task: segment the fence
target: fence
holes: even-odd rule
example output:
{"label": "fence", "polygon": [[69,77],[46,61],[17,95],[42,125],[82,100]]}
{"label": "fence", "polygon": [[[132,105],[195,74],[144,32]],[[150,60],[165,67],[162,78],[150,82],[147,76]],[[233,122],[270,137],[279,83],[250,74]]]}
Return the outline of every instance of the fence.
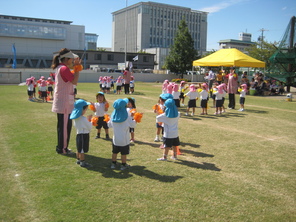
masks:
{"label": "fence", "polygon": [[[37,79],[44,75],[47,79],[53,71],[52,69],[18,69],[0,68],[0,84],[18,84],[24,82],[29,77],[33,76]],[[170,81],[173,79],[179,78],[179,76],[172,74],[164,74],[142,73],[134,73],[135,81],[150,82],[162,82],[166,79]],[[98,83],[99,76],[112,76],[116,78],[122,74],[118,73],[95,72],[92,70],[84,70],[80,72],[79,82],[89,82]],[[204,82],[204,75],[184,75],[183,77],[193,82]]]}

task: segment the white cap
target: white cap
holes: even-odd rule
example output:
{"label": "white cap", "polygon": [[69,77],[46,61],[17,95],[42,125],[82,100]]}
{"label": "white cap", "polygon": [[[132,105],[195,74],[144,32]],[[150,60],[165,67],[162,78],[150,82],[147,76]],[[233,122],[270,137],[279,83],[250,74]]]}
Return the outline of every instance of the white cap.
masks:
{"label": "white cap", "polygon": [[62,55],[60,55],[60,58],[70,58],[74,59],[79,57],[79,56],[75,54],[70,51],[71,52],[68,52]]}

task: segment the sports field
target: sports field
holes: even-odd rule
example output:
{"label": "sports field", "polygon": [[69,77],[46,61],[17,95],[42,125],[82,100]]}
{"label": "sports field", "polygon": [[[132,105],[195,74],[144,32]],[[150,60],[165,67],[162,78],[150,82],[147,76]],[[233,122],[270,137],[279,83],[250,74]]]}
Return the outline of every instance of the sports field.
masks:
{"label": "sports field", "polygon": [[[85,159],[94,166],[87,169],[78,166],[74,155],[61,155],[55,153],[56,139],[56,115],[51,112],[51,103],[31,102],[27,100],[26,86],[0,85],[0,146],[2,157],[0,163],[1,170],[0,221],[168,221],[286,221],[296,221],[296,164],[295,160],[296,140],[295,132],[296,126],[296,100],[287,102],[285,97],[264,97],[246,96],[245,111],[229,110],[224,114],[215,116],[213,107],[208,109],[209,115],[181,116],[179,123],[180,147],[182,153],[177,160],[164,162],[155,160],[162,156],[161,143],[154,140],[156,130],[155,123],[155,114],[151,111],[161,92],[161,83],[150,83],[136,82],[134,97],[136,101],[137,110],[144,113],[142,120],[135,129],[135,142],[131,147],[131,153],[128,157],[128,163],[133,167],[124,171],[110,169],[111,159],[111,141],[105,140],[103,130],[100,139],[94,139],[96,135],[95,127],[91,133],[90,150]],[[94,83],[78,83],[78,97],[95,103],[95,95],[99,90],[99,85]],[[110,102],[109,115],[113,111],[112,102],[119,98],[125,98],[125,95],[107,94],[106,99]],[[76,131],[73,127],[69,149],[75,150],[75,137]],[[182,107],[180,111],[183,115],[186,107]],[[239,94],[236,99],[238,109]],[[86,114],[92,114],[90,109]],[[199,107],[196,113],[200,113]]]}

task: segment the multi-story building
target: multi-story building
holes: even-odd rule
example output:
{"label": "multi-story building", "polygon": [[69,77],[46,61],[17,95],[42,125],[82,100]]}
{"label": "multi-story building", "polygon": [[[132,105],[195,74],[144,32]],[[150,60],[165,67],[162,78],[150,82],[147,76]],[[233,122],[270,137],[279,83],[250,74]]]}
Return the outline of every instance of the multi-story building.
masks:
{"label": "multi-story building", "polygon": [[52,53],[58,51],[62,48],[68,48],[73,50],[96,49],[97,35],[95,34],[89,34],[85,33],[85,27],[80,25],[71,25],[72,21],[67,21],[48,19],[25,17],[6,15],[0,15],[0,67],[8,67],[12,65],[13,56],[12,45],[14,45],[16,50],[17,67],[44,68],[50,67],[53,55]]}
{"label": "multi-story building", "polygon": [[[152,2],[139,2],[139,3],[132,5],[117,11],[113,12],[112,31],[112,50],[122,52],[126,51],[131,52],[146,51],[144,50],[154,48],[154,52],[160,51],[157,48],[169,48],[173,43],[176,31],[181,20],[185,20],[194,42],[194,47],[200,54],[206,51],[207,39],[207,14],[209,13],[190,9],[190,8],[171,5]],[[164,58],[169,54],[163,53],[155,57],[160,59],[155,61],[159,69],[163,64]],[[160,50],[163,52],[168,52],[168,50]]]}
{"label": "multi-story building", "polygon": [[219,43],[219,47],[220,49],[235,48],[245,53],[247,53],[246,48],[247,48],[255,44],[255,42],[252,42],[251,39],[252,35],[250,33],[246,33],[242,32],[243,33],[239,33],[239,39],[232,39],[220,40]]}

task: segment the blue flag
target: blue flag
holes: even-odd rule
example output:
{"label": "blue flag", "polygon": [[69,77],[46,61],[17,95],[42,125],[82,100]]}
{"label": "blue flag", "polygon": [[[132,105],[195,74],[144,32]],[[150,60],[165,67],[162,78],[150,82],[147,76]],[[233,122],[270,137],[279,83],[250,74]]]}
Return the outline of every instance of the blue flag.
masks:
{"label": "blue flag", "polygon": [[84,48],[84,55],[83,62],[84,66],[83,64],[85,70],[86,64],[86,48]]}
{"label": "blue flag", "polygon": [[16,51],[15,44],[13,44],[12,47],[13,57],[13,61],[12,68],[15,69],[17,64],[16,57]]}

